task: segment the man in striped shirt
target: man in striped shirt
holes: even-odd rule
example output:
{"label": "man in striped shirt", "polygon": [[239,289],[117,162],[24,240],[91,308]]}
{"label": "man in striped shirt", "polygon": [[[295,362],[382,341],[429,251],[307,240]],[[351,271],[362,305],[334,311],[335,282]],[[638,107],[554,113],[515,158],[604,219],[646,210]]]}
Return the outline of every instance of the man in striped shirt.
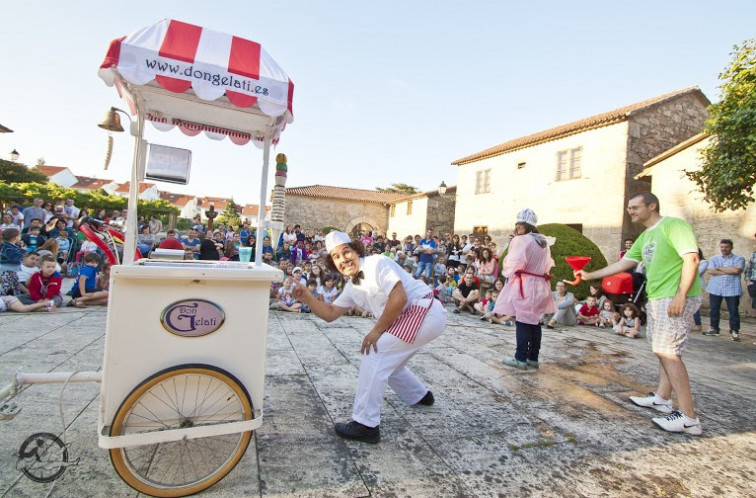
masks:
{"label": "man in striped shirt", "polygon": [[723,299],[728,309],[730,333],[732,341],[739,341],[740,318],[738,309],[740,298],[742,294],[741,275],[745,267],[745,258],[732,253],[733,243],[731,239],[721,239],[719,245],[721,255],[714,256],[709,260],[707,273],[710,277],[706,290],[709,294],[710,304],[710,329],[703,335],[712,336],[719,335],[720,309]]}

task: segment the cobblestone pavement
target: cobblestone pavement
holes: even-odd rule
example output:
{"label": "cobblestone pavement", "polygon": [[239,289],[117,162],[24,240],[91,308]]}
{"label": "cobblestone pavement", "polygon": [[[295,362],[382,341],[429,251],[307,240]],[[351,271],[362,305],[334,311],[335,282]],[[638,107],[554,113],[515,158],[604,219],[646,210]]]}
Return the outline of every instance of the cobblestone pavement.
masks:
{"label": "cobblestone pavement", "polygon": [[[669,497],[756,496],[756,324],[744,323],[741,343],[730,342],[729,336],[706,337],[696,332],[685,355],[704,432],[700,437],[669,434],[655,428],[650,419],[655,413],[628,403],[627,396],[653,390],[658,367],[646,341],[619,337],[603,329],[580,327],[544,332],[540,371],[514,371],[500,362],[514,352],[514,328],[489,324],[471,316],[450,314],[446,332],[417,355],[409,365],[436,395],[433,407],[408,407],[391,392],[386,392],[379,445],[343,441],[332,432],[333,422],[349,419],[362,338],[371,326],[372,320],[347,316],[329,325],[311,315],[271,312],[268,333],[264,419],[240,464],[222,481],[205,492],[203,496],[327,497],[658,496]],[[55,314],[0,314],[0,383],[5,384],[19,368],[26,372],[63,372],[98,369],[102,362],[106,315],[105,309],[65,309]],[[107,452],[97,447],[98,384],[68,384],[62,396],[69,460],[73,462],[56,482],[51,497],[137,496],[114,472]],[[32,385],[13,400],[23,407],[18,417],[0,423],[0,497],[42,497],[51,485],[30,480],[18,470],[18,450],[25,439],[35,432],[62,433],[59,409],[60,384]]]}

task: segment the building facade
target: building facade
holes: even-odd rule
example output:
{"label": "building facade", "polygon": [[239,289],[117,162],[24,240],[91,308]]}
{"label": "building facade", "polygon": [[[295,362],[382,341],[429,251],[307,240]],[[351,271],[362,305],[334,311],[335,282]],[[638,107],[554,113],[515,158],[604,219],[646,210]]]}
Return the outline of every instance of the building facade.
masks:
{"label": "building facade", "polygon": [[571,123],[513,140],[453,162],[459,169],[454,230],[458,233],[487,232],[501,246],[514,227],[516,212],[528,206],[539,215],[539,223],[560,223],[573,226],[597,244],[609,262],[616,262],[623,238],[638,235],[640,228],[632,225],[626,213],[627,200],[632,193],[649,189],[649,183],[643,178],[636,178],[646,161],[700,132],[707,116],[708,100],[696,86],[627,106]]}
{"label": "building facade", "polygon": [[438,190],[434,190],[403,197],[389,204],[389,213],[387,235],[396,232],[400,240],[409,235],[420,234],[423,238],[427,230],[432,229],[436,235],[452,231],[454,226],[456,199],[456,185],[447,188],[443,195],[439,194]]}
{"label": "building facade", "polygon": [[316,229],[331,227],[347,232],[363,229],[375,230],[385,235],[388,224],[389,203],[405,195],[375,191],[318,185],[300,187],[286,188],[284,225],[300,224],[303,228]]}

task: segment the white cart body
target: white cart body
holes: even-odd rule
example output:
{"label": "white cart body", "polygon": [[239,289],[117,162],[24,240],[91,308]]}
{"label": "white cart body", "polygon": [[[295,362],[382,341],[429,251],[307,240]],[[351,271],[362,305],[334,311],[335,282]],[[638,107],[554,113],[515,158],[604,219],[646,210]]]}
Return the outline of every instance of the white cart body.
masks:
{"label": "white cart body", "polygon": [[[110,425],[120,405],[136,386],[159,371],[182,364],[205,364],[222,369],[236,377],[248,392],[254,411],[255,427],[262,422],[269,289],[271,281],[280,279],[280,271],[267,266],[256,267],[252,264],[220,262],[168,262],[141,260],[133,264],[113,266],[112,271],[98,428],[101,448],[121,446],[118,440],[129,436],[109,437]],[[209,328],[218,328],[204,335],[194,336],[194,332],[203,330],[177,311],[172,315],[179,332],[170,331],[164,314],[178,303],[190,303],[197,300],[209,301],[220,310],[208,316],[194,316],[196,320],[214,321]],[[162,440],[158,431],[155,441]]]}

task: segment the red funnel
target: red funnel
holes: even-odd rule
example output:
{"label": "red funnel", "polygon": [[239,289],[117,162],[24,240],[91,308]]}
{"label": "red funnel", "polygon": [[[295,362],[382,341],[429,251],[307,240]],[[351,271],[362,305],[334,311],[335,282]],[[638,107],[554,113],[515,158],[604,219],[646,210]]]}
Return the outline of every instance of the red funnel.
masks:
{"label": "red funnel", "polygon": [[[591,257],[579,256],[574,256],[570,257],[565,257],[565,260],[576,272],[583,269],[591,260]],[[581,282],[581,275],[577,275],[573,281],[563,280],[567,284],[575,286]]]}
{"label": "red funnel", "polygon": [[573,256],[569,257],[565,257],[565,261],[576,271],[582,270],[591,260],[591,257],[579,256]]}

